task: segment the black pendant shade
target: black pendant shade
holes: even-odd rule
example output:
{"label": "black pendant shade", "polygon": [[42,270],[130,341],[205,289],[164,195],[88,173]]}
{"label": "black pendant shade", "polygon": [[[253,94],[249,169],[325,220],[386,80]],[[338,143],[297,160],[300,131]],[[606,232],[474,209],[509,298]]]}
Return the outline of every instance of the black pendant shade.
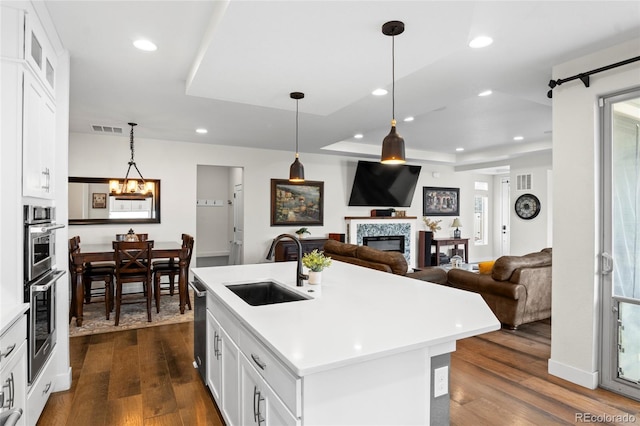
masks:
{"label": "black pendant shade", "polygon": [[381,163],[386,164],[400,164],[405,163],[405,150],[404,139],[396,132],[395,120],[392,120],[392,126],[389,134],[384,138],[382,148]]}
{"label": "black pendant shade", "polygon": [[296,100],[296,156],[294,162],[291,164],[290,169],[289,182],[305,182],[304,172],[304,168],[303,164],[299,161],[298,142],[298,100],[304,98],[304,93],[300,92],[293,92],[289,94],[291,98]]}
{"label": "black pendant shade", "polygon": [[290,169],[289,181],[294,182],[304,182],[304,166],[299,160],[298,156],[296,155],[295,161],[291,164]]}
{"label": "black pendant shade", "polygon": [[386,164],[401,164],[406,162],[404,139],[396,132],[395,107],[395,41],[394,36],[404,33],[404,23],[400,21],[389,21],[382,25],[382,34],[392,37],[392,117],[390,133],[384,138],[382,148],[381,159],[381,163]]}

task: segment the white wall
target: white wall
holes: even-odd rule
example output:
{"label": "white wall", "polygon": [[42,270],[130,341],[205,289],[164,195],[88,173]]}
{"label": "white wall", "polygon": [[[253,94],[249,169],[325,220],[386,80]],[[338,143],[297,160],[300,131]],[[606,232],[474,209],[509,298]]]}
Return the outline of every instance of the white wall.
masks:
{"label": "white wall", "polygon": [[[547,231],[552,221],[552,212],[550,200],[551,196],[548,183],[550,175],[552,160],[550,152],[544,154],[532,155],[515,159],[511,162],[510,175],[510,190],[511,196],[510,223],[511,227],[510,254],[515,255],[522,255],[541,250],[552,245]],[[518,217],[515,212],[514,206],[517,198],[526,193],[530,193],[536,196],[541,202],[541,211],[534,219],[525,220]],[[517,190],[516,175],[531,174],[532,180],[532,186],[530,190]]]}
{"label": "white wall", "polygon": [[[181,233],[196,235],[197,165],[227,166],[243,168],[245,227],[244,263],[263,262],[271,239],[282,232],[292,232],[299,227],[270,227],[270,178],[286,179],[293,156],[292,152],[250,149],[226,146],[146,139],[135,137],[136,161],[145,178],[161,179],[161,224],[141,224],[134,227],[135,231],[149,233],[156,240],[179,240]],[[300,158],[304,165],[307,180],[325,181],[324,226],[310,227],[311,236],[325,236],[331,232],[346,233],[345,216],[370,216],[370,207],[347,207],[357,159],[346,159],[338,156],[303,154]],[[128,138],[72,133],[70,137],[69,162],[69,176],[96,177],[119,177],[124,174],[130,156]],[[449,167],[424,164],[411,207],[406,209],[409,216],[417,216],[420,220],[418,229],[425,229],[422,220],[422,186],[460,187],[461,200],[461,221],[468,226],[461,228],[463,237],[472,236],[474,180],[487,180],[488,176],[465,172],[455,172]],[[69,233],[81,235],[83,242],[110,242],[115,233],[127,232],[128,227],[120,225],[70,225]],[[470,249],[470,261],[492,258],[492,245],[476,247],[472,245]],[[453,218],[447,216],[443,221],[443,229],[437,236],[451,236],[453,231],[448,227]],[[434,171],[439,172],[439,179],[433,176]],[[199,253],[196,240],[195,257]],[[494,197],[491,189],[488,196]]]}
{"label": "white wall", "polygon": [[198,256],[221,256],[229,254],[229,218],[233,213],[233,206],[227,202],[233,197],[233,192],[229,193],[229,167],[197,165],[197,200],[223,200],[223,206],[200,206],[196,208],[197,222],[197,231],[195,235],[197,248]]}
{"label": "white wall", "polygon": [[[600,138],[598,97],[640,85],[640,64],[637,62],[591,76],[590,88],[586,88],[579,80],[556,87],[553,94],[553,175],[554,231],[552,314],[552,344],[549,372],[555,375],[590,388],[596,387],[598,382],[598,358],[600,286],[598,269],[599,249],[600,209],[599,186]],[[553,79],[567,77],[637,56],[640,49],[639,39],[553,67]]]}

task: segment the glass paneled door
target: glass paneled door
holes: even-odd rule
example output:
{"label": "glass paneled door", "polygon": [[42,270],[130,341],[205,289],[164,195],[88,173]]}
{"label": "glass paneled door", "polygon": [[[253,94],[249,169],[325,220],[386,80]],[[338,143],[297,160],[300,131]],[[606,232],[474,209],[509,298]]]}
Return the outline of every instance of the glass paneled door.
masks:
{"label": "glass paneled door", "polygon": [[640,88],[631,91],[602,99],[603,122],[603,162],[602,263],[601,267],[603,295],[600,385],[640,401]]}

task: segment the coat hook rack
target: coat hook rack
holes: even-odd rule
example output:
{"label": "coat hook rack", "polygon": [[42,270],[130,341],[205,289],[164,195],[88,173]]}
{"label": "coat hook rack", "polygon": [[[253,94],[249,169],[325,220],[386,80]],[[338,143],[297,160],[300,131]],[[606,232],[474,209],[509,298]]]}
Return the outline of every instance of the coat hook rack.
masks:
{"label": "coat hook rack", "polygon": [[554,80],[550,80],[548,84],[551,90],[547,91],[547,97],[551,99],[553,95],[552,91],[555,87],[567,82],[572,81],[577,79],[581,80],[586,87],[590,87],[590,75],[615,68],[635,62],[640,60],[640,56],[632,58],[619,62],[583,73],[577,74],[573,76],[566,78]]}

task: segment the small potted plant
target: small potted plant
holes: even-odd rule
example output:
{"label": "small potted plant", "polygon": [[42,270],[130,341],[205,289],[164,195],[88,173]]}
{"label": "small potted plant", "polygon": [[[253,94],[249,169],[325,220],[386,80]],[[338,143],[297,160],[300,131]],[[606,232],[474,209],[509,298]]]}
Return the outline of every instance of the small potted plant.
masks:
{"label": "small potted plant", "polygon": [[310,232],[307,227],[302,227],[295,231],[295,232],[297,235],[299,239],[300,239],[304,238],[305,234],[310,234]]}
{"label": "small potted plant", "polygon": [[312,252],[304,254],[302,258],[302,264],[310,270],[309,275],[309,284],[321,284],[321,273],[323,270],[331,265],[332,261],[330,257],[324,255],[324,253],[315,249]]}

